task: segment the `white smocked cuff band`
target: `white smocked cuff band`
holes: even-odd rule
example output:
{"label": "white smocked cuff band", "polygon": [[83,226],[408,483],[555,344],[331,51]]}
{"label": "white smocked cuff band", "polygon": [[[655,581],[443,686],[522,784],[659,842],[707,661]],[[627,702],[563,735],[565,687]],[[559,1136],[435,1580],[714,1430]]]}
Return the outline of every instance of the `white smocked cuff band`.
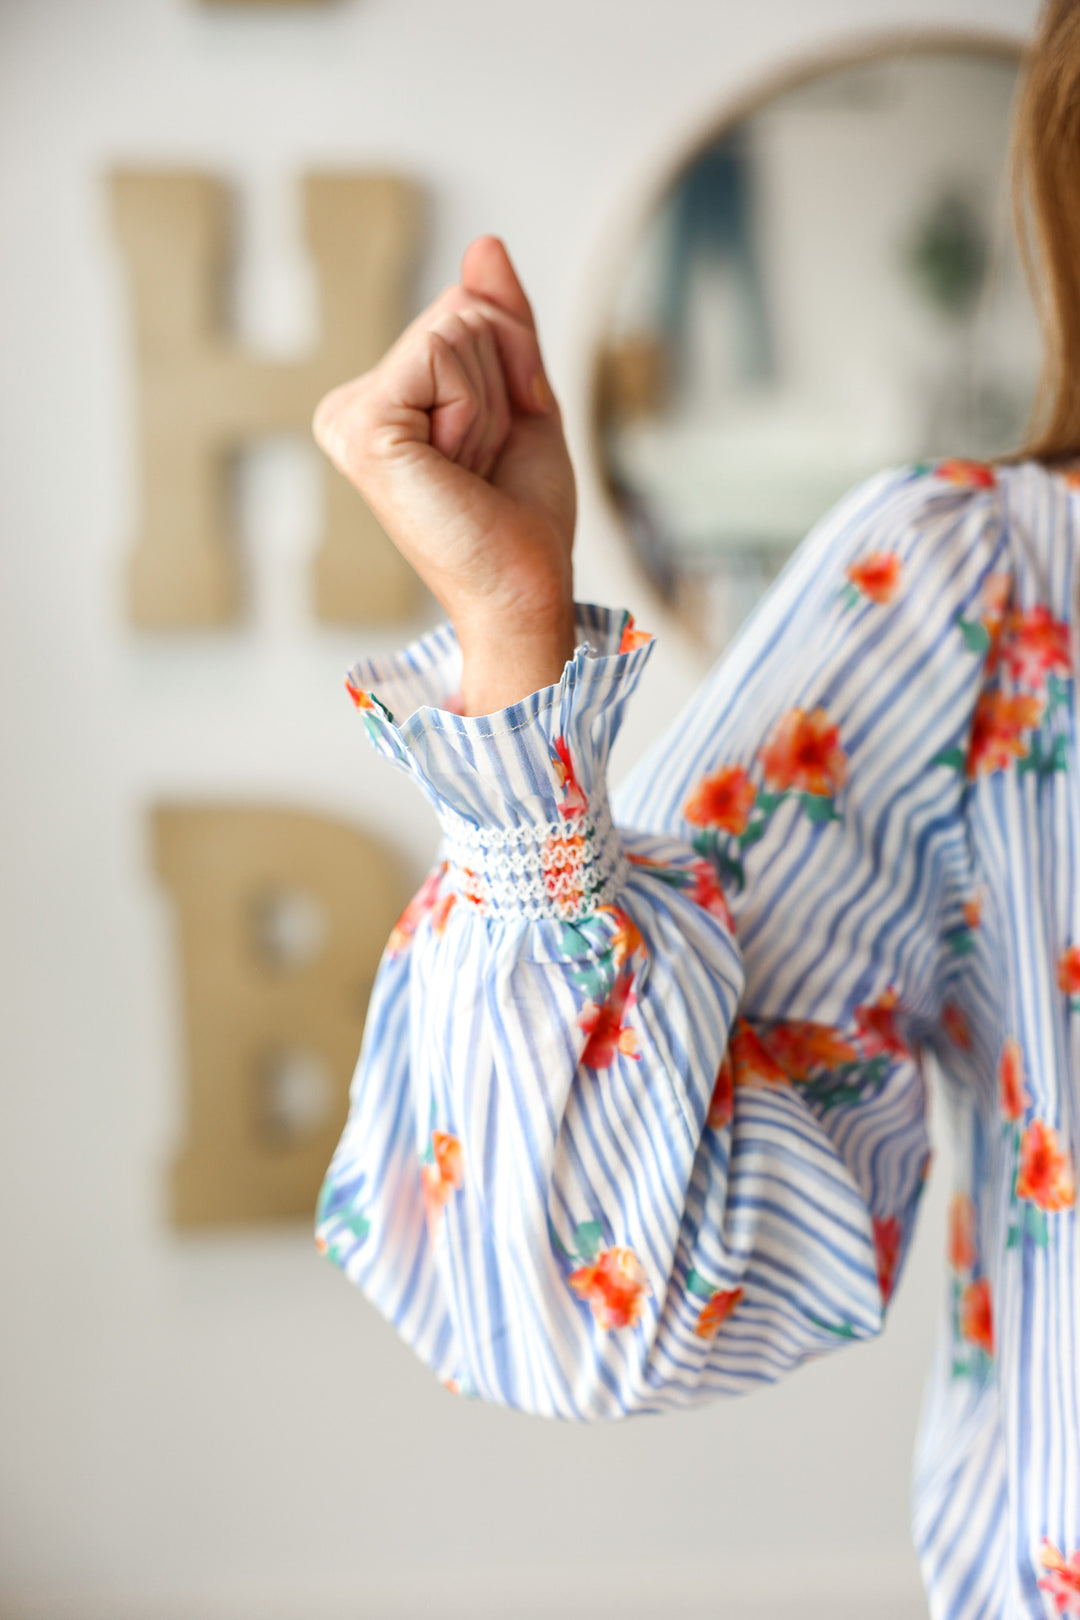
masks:
{"label": "white smocked cuff band", "polygon": [[453,629],[443,626],[390,658],[359,662],[348,672],[347,685],[375,748],[411,774],[433,804],[445,834],[449,882],[479,915],[577,920],[614,901],[627,876],[620,840],[611,822],[606,783],[607,760],[627,702],[650,652],[652,638],[635,630],[629,613],[583,604],[575,608],[579,643],[556,685],[540,690],[495,714],[469,718],[458,713],[461,659]]}
{"label": "white smocked cuff band", "polygon": [[524,916],[532,919],[553,918],[566,922],[578,921],[605,905],[612,904],[625,883],[629,868],[605,799],[594,815],[591,811],[542,825],[484,829],[445,815],[441,819],[445,836],[443,848],[451,886],[472,909],[488,917]]}

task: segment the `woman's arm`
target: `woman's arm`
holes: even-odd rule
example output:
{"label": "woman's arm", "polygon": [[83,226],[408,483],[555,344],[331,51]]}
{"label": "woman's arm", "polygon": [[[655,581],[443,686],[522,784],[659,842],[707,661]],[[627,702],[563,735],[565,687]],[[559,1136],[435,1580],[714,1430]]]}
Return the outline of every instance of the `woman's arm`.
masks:
{"label": "woman's arm", "polygon": [[[374,993],[347,1126],[320,1199],[318,1241],[440,1375],[460,1388],[541,1413],[588,1418],[663,1407],[756,1386],[811,1355],[877,1331],[909,1237],[927,1155],[917,1041],[940,1014],[941,942],[961,912],[967,863],[958,811],[962,763],[982,671],[956,624],[975,617],[1000,537],[994,493],[912,473],[870,481],[825,521],[724,666],[676,724],[633,787],[633,831],[612,828],[605,781],[608,752],[649,651],[621,614],[582,609],[573,657],[560,663],[573,495],[555,413],[518,411],[544,453],[515,467],[517,494],[505,495],[491,440],[468,471],[431,461],[434,414],[430,332],[403,338],[431,361],[398,370],[429,385],[409,390],[363,379],[319,420],[342,465],[359,465],[372,504],[465,633],[437,632],[395,659],[355,667],[349,685],[374,746],[413,775],[440,815],[448,857],[394,931]],[[384,456],[351,444],[342,422],[398,420],[386,399],[407,398],[412,449]],[[452,712],[464,667],[469,715]],[[538,624],[526,616],[530,589],[542,605]],[[895,589],[861,589],[885,570]],[[738,911],[736,945],[722,883]]]}
{"label": "woman's arm", "polygon": [[[346,1129],[328,1174],[317,1219],[318,1243],[453,1387],[545,1415],[590,1419],[657,1410],[760,1385],[812,1354],[879,1331],[883,1309],[873,1210],[841,1150],[747,1028],[728,1046],[744,975],[713,866],[684,842],[611,827],[605,769],[610,745],[650,649],[626,632],[626,614],[581,610],[581,646],[557,683],[492,716],[470,719],[447,711],[459,664],[449,630],[349,677],[367,731],[378,750],[407,769],[436,806],[448,855],[395,929],[375,987]],[[906,1220],[925,1151],[917,1070],[909,1052],[869,1067],[824,1031],[817,1038],[867,1084],[885,1083],[894,1141],[878,1159],[894,1225]]]}

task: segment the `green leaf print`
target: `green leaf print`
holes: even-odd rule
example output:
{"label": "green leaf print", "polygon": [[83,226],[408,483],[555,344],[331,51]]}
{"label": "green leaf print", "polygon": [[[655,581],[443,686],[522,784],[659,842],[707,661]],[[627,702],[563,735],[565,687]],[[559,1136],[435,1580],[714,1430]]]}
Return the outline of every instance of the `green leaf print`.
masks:
{"label": "green leaf print", "polygon": [[1047,678],[1047,698],[1046,713],[1047,717],[1051,716],[1056,710],[1067,705],[1070,693],[1070,680],[1061,677],[1056,672],[1051,672]]}
{"label": "green leaf print", "polygon": [[832,798],[827,796],[808,793],[802,793],[799,797],[809,820],[813,823],[818,824],[841,819],[835,808]]}
{"label": "green leaf print", "polygon": [[990,647],[990,637],[986,626],[980,621],[969,621],[958,616],[957,623],[968,649],[981,657],[986,655]]}
{"label": "green leaf print", "polygon": [[800,1085],[800,1091],[805,1101],[823,1113],[840,1106],[845,1106],[871,1098],[880,1092],[890,1071],[890,1060],[888,1054],[879,1054],[871,1059],[848,1063],[827,1071]]}
{"label": "green leaf print", "polygon": [[1040,731],[1032,734],[1028,753],[1018,761],[1017,773],[1021,776],[1035,770],[1041,781],[1054,773],[1067,770],[1067,740],[1064,734],[1050,735],[1045,727]]}
{"label": "green leaf print", "polygon": [[602,1224],[598,1221],[581,1222],[575,1229],[574,1240],[578,1256],[585,1261],[593,1261],[601,1247],[603,1236]]}
{"label": "green leaf print", "polygon": [[853,1325],[847,1321],[837,1324],[828,1322],[811,1313],[807,1313],[812,1323],[822,1330],[846,1339],[853,1339],[857,1336]]}
{"label": "green leaf print", "polygon": [[564,923],[561,929],[561,947],[568,956],[574,959],[589,955],[602,954],[608,941],[608,936],[604,924],[593,918],[587,918],[576,924]]}
{"label": "green leaf print", "polygon": [[955,747],[943,751],[932,757],[930,764],[944,766],[961,772],[965,770],[966,764],[966,753],[961,747]]}
{"label": "green leaf print", "polygon": [[601,1003],[606,999],[614,981],[614,968],[612,963],[590,962],[572,968],[570,974],[572,982],[592,1000]]}
{"label": "green leaf print", "polygon": [[763,818],[751,822],[740,836],[738,842],[740,849],[744,849],[760,840],[764,835],[767,828],[767,821]]}
{"label": "green leaf print", "polygon": [[686,1280],[687,1291],[696,1297],[707,1300],[718,1290],[695,1270],[691,1268]]}

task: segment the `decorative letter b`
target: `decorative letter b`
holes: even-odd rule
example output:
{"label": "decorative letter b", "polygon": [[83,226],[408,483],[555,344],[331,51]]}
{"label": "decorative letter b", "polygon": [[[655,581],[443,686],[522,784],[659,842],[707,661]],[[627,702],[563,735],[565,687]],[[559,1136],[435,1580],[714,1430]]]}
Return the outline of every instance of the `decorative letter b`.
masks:
{"label": "decorative letter b", "polygon": [[345,1120],[348,1086],[360,1045],[368,994],[387,937],[406,897],[406,885],[391,849],[351,825],[312,813],[219,805],[158,808],[153,825],[157,865],[176,905],[184,996],[187,1093],[185,1146],[173,1169],[172,1217],[181,1227],[311,1215],[325,1168]]}

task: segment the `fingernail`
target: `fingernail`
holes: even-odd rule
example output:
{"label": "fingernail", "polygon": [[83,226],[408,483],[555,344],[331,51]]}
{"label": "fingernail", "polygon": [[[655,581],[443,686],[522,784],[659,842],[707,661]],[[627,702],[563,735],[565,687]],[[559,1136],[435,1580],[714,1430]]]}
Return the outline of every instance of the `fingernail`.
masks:
{"label": "fingernail", "polygon": [[551,390],[543,373],[538,373],[534,380],[532,391],[535,404],[538,410],[545,413],[550,411],[554,402]]}

